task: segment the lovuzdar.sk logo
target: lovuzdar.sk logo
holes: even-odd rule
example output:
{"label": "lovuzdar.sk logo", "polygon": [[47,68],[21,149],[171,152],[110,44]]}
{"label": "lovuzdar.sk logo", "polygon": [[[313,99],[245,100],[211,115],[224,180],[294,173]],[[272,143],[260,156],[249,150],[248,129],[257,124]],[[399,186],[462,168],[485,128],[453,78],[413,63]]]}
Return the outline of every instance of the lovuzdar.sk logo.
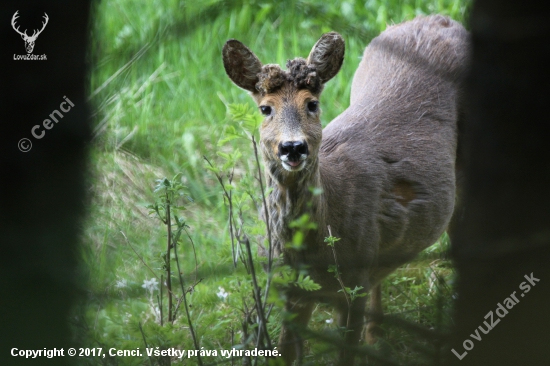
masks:
{"label": "lovuzdar.sk logo", "polygon": [[26,49],[27,54],[22,55],[18,55],[14,54],[14,60],[45,60],[47,59],[45,54],[41,55],[36,55],[32,54],[35,45],[35,41],[45,28],[48,23],[49,19],[48,15],[44,12],[42,27],[40,30],[36,29],[33,30],[33,34],[29,36],[26,28],[24,32],[19,31],[19,26],[16,25],[16,21],[19,16],[17,10],[12,17],[11,24],[14,30],[21,36],[24,41],[25,51]]}

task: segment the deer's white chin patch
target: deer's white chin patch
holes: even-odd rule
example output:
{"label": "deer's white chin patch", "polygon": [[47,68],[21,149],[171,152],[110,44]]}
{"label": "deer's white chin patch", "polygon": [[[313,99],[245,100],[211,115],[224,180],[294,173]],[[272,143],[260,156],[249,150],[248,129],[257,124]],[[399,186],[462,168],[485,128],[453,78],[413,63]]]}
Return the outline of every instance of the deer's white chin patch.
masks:
{"label": "deer's white chin patch", "polygon": [[293,162],[289,162],[281,161],[283,168],[288,171],[292,172],[296,172],[302,170],[305,166],[306,165],[305,160],[303,160],[296,163]]}

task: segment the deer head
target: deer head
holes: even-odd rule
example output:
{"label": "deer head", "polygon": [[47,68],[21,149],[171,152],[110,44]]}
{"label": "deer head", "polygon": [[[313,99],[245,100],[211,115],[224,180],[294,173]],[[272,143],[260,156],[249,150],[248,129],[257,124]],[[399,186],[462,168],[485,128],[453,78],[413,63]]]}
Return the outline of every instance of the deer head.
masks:
{"label": "deer head", "polygon": [[31,54],[34,48],[35,42],[40,33],[43,31],[47,24],[49,19],[46,13],[44,14],[45,22],[42,22],[42,29],[38,30],[34,30],[32,35],[30,37],[26,33],[27,29],[23,32],[19,31],[19,27],[16,28],[16,20],[18,17],[18,10],[13,16],[11,23],[14,30],[19,34],[20,34],[25,43],[26,52]]}
{"label": "deer head", "polygon": [[338,33],[331,32],[323,35],[314,46],[307,59],[297,58],[286,63],[287,70],[282,70],[278,65],[272,64],[263,65],[255,55],[243,44],[235,39],[227,41],[223,49],[223,61],[226,72],[231,80],[238,86],[250,92],[265,117],[260,129],[262,154],[269,174],[277,182],[281,184],[291,181],[300,181],[308,171],[314,171],[317,165],[317,154],[322,140],[322,126],[320,120],[321,109],[319,100],[324,84],[336,75],[342,65],[345,47],[343,39]]}

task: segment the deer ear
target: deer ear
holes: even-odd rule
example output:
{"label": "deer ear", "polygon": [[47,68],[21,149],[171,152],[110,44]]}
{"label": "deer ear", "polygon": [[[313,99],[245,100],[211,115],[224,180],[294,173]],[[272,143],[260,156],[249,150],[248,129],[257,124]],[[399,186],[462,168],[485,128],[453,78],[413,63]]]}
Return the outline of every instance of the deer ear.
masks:
{"label": "deer ear", "polygon": [[345,50],[345,43],[342,37],[337,32],[331,32],[323,34],[313,47],[307,59],[307,63],[316,66],[317,74],[320,78],[322,83],[325,83],[335,76],[340,69],[343,62]]}
{"label": "deer ear", "polygon": [[258,93],[255,86],[259,79],[258,75],[261,71],[262,65],[259,59],[242,43],[236,40],[232,39],[226,42],[222,51],[224,67],[226,72],[229,77],[236,85],[253,93]]}

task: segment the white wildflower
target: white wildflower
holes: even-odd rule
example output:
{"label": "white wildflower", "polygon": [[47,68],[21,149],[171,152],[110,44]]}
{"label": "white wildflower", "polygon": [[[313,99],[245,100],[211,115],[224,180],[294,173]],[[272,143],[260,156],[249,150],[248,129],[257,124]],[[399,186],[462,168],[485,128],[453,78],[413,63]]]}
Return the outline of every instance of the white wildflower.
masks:
{"label": "white wildflower", "polygon": [[328,318],[325,322],[328,324],[332,324],[334,320],[331,318],[329,320]]}
{"label": "white wildflower", "polygon": [[127,312],[126,312],[124,316],[123,317],[123,322],[127,324],[132,316],[132,314],[131,314]]}
{"label": "white wildflower", "polygon": [[143,288],[150,292],[152,294],[156,289],[157,291],[158,287],[159,283],[158,283],[156,278],[153,278],[149,280],[144,280],[142,287]]}
{"label": "white wildflower", "polygon": [[162,323],[161,322],[161,316],[160,310],[158,306],[153,306],[152,305],[151,310],[155,318],[155,322],[158,324]]}
{"label": "white wildflower", "polygon": [[126,279],[116,280],[115,288],[119,289],[128,287],[127,286],[127,281]]}
{"label": "white wildflower", "polygon": [[225,290],[223,287],[218,287],[219,291],[219,292],[216,293],[217,295],[220,299],[225,300],[228,296],[229,295]]}

